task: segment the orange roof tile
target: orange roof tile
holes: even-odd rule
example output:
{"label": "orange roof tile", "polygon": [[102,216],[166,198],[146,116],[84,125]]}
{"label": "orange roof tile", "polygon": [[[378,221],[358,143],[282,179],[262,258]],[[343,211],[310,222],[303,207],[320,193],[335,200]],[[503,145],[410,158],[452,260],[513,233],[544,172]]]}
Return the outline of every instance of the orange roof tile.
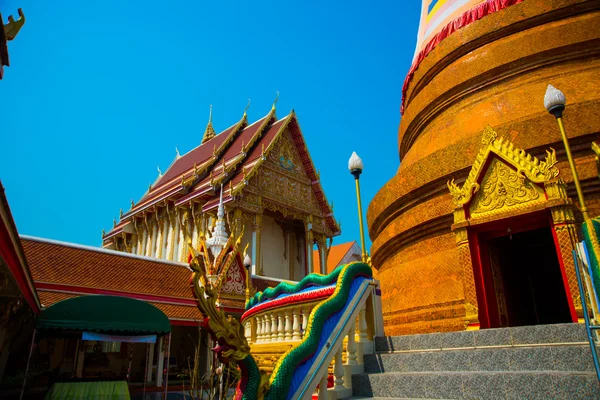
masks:
{"label": "orange roof tile", "polygon": [[[331,272],[338,266],[339,266],[343,259],[348,253],[356,243],[356,241],[349,242],[332,246],[329,253],[327,260],[327,273]],[[318,250],[313,250],[313,272],[320,273],[321,269],[321,265]]]}
{"label": "orange roof tile", "polygon": [[[24,236],[21,236],[21,242],[30,267],[32,276],[43,306],[47,307],[61,300],[82,295],[103,294],[127,296],[142,300],[154,305],[161,310],[171,319],[198,320],[202,318],[191,291],[189,283],[191,272],[186,264],[178,263],[109,250]],[[276,286],[279,282],[268,278],[252,276],[253,287],[262,290],[269,286]],[[222,299],[223,306],[229,311],[242,310],[244,306],[244,300]]]}
{"label": "orange roof tile", "polygon": [[[202,321],[202,315],[196,306],[177,305],[154,302],[148,302],[162,311],[169,319],[192,320]],[[46,291],[42,289],[38,291],[40,299],[44,307],[46,308],[60,301],[71,298],[78,297],[86,294],[81,294],[58,292]]]}

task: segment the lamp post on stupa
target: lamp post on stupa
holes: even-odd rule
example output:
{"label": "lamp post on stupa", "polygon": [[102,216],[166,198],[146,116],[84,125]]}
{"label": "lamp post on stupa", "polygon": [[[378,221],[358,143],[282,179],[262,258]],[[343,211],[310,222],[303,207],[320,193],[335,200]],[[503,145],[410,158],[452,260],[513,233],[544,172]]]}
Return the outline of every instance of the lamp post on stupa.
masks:
{"label": "lamp post on stupa", "polygon": [[362,255],[362,261],[366,264],[368,261],[368,256],[366,250],[364,231],[363,222],[363,217],[361,201],[359,178],[362,172],[363,168],[363,163],[359,156],[354,151],[349,159],[348,166],[350,173],[355,177],[357,200],[358,205],[359,223],[361,239]]}
{"label": "lamp post on stupa", "polygon": [[251,288],[252,286],[250,270],[252,263],[252,261],[248,254],[245,254],[245,256],[243,262],[245,268],[246,274],[246,304],[249,302],[251,293]]}
{"label": "lamp post on stupa", "polygon": [[562,92],[549,84],[544,97],[544,105],[548,112],[556,118],[562,138],[565,149],[572,174],[584,220],[588,220],[589,216],[577,172],[570,148],[562,119],[562,115],[565,108],[566,98]]}

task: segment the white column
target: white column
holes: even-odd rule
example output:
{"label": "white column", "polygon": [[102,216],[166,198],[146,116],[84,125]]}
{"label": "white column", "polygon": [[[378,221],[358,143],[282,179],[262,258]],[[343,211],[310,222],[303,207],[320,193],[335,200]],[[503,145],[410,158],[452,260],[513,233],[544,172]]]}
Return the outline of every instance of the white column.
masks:
{"label": "white column", "polygon": [[325,248],[321,248],[321,245],[319,245],[320,264],[321,268],[321,274],[325,274],[324,275],[328,273],[327,268],[327,257],[326,250]]}
{"label": "white column", "polygon": [[147,362],[147,370],[146,383],[148,383],[152,381],[153,371],[152,366],[153,368],[154,359],[155,345],[156,344],[152,343],[149,346],[149,354]]}
{"label": "white column", "polygon": [[271,342],[271,324],[270,317],[267,315],[265,315],[264,318],[264,342],[269,343],[267,342]]}
{"label": "white column", "polygon": [[184,231],[185,227],[179,229],[179,240],[178,253],[176,261],[184,262],[185,254],[187,254],[187,245],[185,239]]}
{"label": "white column", "polygon": [[261,343],[264,341],[263,338],[263,331],[264,321],[264,317],[259,315],[259,316],[256,317],[257,327],[257,333],[256,331],[257,339],[257,343]]}
{"label": "white column", "polygon": [[164,223],[163,228],[163,232],[161,236],[161,240],[160,247],[161,245],[161,250],[160,254],[162,259],[166,259],[167,257],[167,248],[168,244],[169,232],[170,225],[168,217],[166,217]]}
{"label": "white column", "polygon": [[327,369],[326,369],[320,381],[319,385],[318,400],[326,400],[328,399],[327,390],[327,383],[328,373]]}
{"label": "white column", "polygon": [[143,233],[142,238],[138,252],[139,255],[144,255],[145,247],[146,246],[148,233],[146,228],[143,228]]}
{"label": "white column", "polygon": [[270,342],[274,342],[277,341],[277,336],[278,338],[277,331],[277,318],[276,313],[271,313],[270,317],[271,321],[271,331]]}
{"label": "white column", "polygon": [[293,331],[292,336],[292,340],[296,341],[301,339],[300,328],[300,315],[301,311],[298,307],[293,310],[293,324],[292,329]]}
{"label": "white column", "polygon": [[244,324],[245,332],[245,336],[249,344],[253,343],[252,342],[251,327],[251,320],[249,319],[247,319]]}
{"label": "white column", "polygon": [[355,340],[355,328],[353,322],[348,333],[347,352],[347,364],[350,365],[356,365],[358,364],[356,358],[356,348],[357,348]]}
{"label": "white column", "polygon": [[310,313],[310,310],[308,306],[302,308],[302,336],[304,336],[306,332],[307,323],[308,321],[308,317]]}
{"label": "white column", "polygon": [[334,381],[334,388],[336,391],[340,391],[344,389],[344,370],[342,364],[342,347],[341,345],[338,351],[335,356],[334,373],[335,380]]}
{"label": "white column", "polygon": [[157,373],[156,386],[159,387],[163,385],[163,379],[164,359],[163,342],[164,336],[163,336],[159,338],[158,347],[158,352]]}
{"label": "white column", "polygon": [[292,329],[291,314],[291,310],[289,309],[284,312],[285,323],[284,332],[284,340],[289,342],[292,338]]}
{"label": "white column", "polygon": [[284,317],[283,312],[277,312],[278,321],[277,336],[277,340],[279,341],[283,341],[285,336],[284,335]]}

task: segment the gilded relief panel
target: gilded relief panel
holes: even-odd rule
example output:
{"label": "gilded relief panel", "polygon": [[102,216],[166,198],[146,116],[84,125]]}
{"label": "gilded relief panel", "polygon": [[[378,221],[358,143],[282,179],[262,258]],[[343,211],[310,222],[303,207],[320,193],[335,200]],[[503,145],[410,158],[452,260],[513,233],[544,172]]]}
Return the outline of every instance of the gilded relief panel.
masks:
{"label": "gilded relief panel", "polygon": [[261,194],[266,198],[270,198],[291,210],[295,210],[318,215],[320,214],[318,203],[311,188],[310,181],[304,169],[302,161],[289,132],[285,131],[269,153],[267,160],[261,168],[258,183]]}
{"label": "gilded relief panel", "polygon": [[470,205],[470,214],[473,219],[492,215],[511,210],[528,207],[534,204],[545,202],[545,197],[543,188],[529,181],[526,177],[498,159],[493,158],[474,198]]}

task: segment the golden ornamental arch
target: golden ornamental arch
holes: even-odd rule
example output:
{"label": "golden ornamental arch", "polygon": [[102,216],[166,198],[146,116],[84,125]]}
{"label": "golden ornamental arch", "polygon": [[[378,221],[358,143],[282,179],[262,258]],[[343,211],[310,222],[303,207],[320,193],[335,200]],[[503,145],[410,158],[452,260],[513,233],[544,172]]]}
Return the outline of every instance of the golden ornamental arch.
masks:
{"label": "golden ornamental arch", "polygon": [[499,137],[495,130],[488,126],[484,129],[481,141],[481,146],[465,182],[461,186],[453,180],[446,182],[455,205],[453,230],[455,234],[463,278],[466,314],[464,318],[466,329],[478,329],[478,307],[469,239],[468,227],[518,215],[522,215],[546,209],[550,211],[559,254],[566,274],[574,306],[579,314],[581,306],[571,251],[577,238],[572,201],[567,195],[565,183],[560,179],[555,150],[551,149],[547,150],[545,159],[541,160],[522,149],[518,148],[509,140]]}

